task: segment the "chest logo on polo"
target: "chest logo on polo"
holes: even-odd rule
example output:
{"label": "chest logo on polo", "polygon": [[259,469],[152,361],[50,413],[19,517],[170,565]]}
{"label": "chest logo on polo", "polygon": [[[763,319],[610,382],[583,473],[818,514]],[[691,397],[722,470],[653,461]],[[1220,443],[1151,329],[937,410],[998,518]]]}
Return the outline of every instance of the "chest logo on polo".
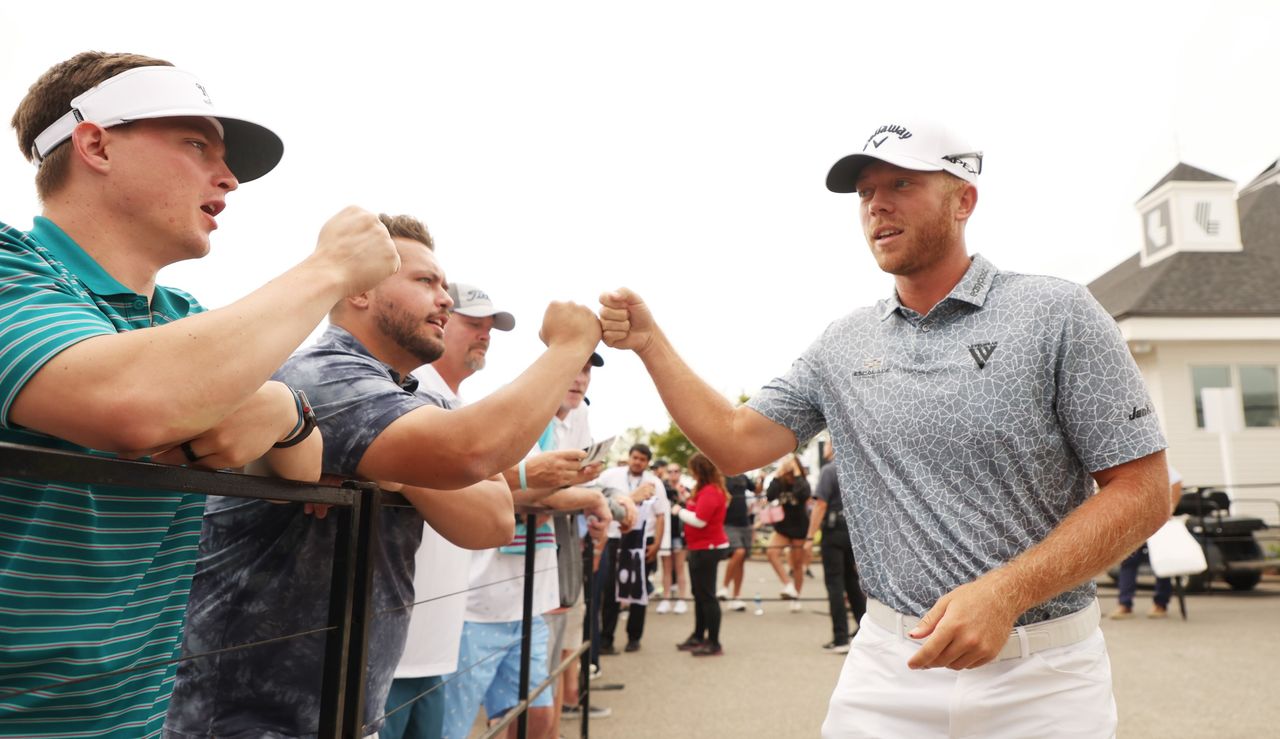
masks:
{"label": "chest logo on polo", "polygon": [[997,347],[998,342],[989,342],[970,345],[968,347],[969,352],[975,361],[979,369],[984,368]]}
{"label": "chest logo on polo", "polygon": [[862,359],[861,366],[853,370],[853,376],[858,377],[882,374],[888,371],[885,365],[885,356],[871,357]]}

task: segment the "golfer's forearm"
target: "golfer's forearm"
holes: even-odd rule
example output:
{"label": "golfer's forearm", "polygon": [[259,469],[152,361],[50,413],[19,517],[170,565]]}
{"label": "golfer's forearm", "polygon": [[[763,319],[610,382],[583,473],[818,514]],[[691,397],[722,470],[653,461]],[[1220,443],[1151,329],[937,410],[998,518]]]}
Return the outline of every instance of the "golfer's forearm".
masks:
{"label": "golfer's forearm", "polygon": [[734,407],[729,401],[698,376],[679,355],[661,331],[656,329],[654,339],[641,356],[665,406],[678,426],[695,445],[714,462],[724,474],[731,475],[762,466],[796,447],[795,437],[788,429],[769,420],[745,406]]}
{"label": "golfer's forearm", "polygon": [[1164,485],[1132,479],[1117,479],[1104,487],[1070,515],[1041,542],[1006,565],[987,574],[1016,607],[1018,614],[1092,577],[1109,565],[1135,549],[1168,518],[1167,499]]}

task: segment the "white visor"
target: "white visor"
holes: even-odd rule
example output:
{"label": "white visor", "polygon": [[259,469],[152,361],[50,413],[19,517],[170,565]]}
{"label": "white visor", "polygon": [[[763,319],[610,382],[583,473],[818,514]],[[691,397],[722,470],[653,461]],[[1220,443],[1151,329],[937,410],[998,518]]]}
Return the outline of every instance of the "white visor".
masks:
{"label": "white visor", "polygon": [[170,66],[150,66],[131,69],[106,80],[73,99],[70,110],[36,137],[32,150],[33,160],[38,164],[56,147],[70,138],[75,127],[80,121],[91,121],[106,128],[141,119],[194,116],[209,118],[215,123],[227,149],[225,159],[229,168],[240,182],[247,182],[262,176],[276,166],[283,154],[283,144],[277,135],[263,126],[241,118],[228,116],[217,111],[203,84],[191,73]]}

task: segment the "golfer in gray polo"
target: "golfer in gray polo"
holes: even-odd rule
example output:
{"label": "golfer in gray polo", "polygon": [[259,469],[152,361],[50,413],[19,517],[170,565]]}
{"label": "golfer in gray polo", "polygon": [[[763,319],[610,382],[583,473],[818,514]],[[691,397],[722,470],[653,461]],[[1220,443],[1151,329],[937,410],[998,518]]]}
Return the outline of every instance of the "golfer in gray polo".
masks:
{"label": "golfer in gray polo", "polygon": [[834,321],[787,371],[738,408],[695,375],[673,349],[640,297],[625,288],[601,296],[605,342],[639,354],[671,414],[690,439],[728,475],[771,462],[827,427],[831,430],[855,555],[870,601],[833,695],[823,730],[824,737],[1035,736],[1113,736],[1117,718],[1092,575],[1131,551],[1168,518],[1163,439],[1144,384],[1115,323],[1082,286],[1057,279],[1006,272],[966,248],[964,231],[977,203],[982,154],[945,129],[897,123],[877,127],[858,151],[831,167],[826,186],[836,193],[857,193],[863,232],[878,266],[895,277],[893,295]]}

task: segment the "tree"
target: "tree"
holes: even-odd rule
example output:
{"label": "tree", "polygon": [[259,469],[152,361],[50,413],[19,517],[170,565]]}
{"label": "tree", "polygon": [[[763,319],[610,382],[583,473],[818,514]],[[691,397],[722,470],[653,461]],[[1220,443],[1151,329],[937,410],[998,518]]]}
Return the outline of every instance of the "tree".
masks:
{"label": "tree", "polygon": [[637,443],[642,443],[652,447],[651,438],[652,434],[641,426],[630,428],[619,434],[606,458],[606,467],[615,465],[620,460],[626,460],[628,456],[628,450]]}
{"label": "tree", "polygon": [[667,430],[650,434],[650,445],[654,453],[654,458],[676,463],[683,467],[687,467],[688,460],[698,449],[685,435],[674,422],[670,421]]}

